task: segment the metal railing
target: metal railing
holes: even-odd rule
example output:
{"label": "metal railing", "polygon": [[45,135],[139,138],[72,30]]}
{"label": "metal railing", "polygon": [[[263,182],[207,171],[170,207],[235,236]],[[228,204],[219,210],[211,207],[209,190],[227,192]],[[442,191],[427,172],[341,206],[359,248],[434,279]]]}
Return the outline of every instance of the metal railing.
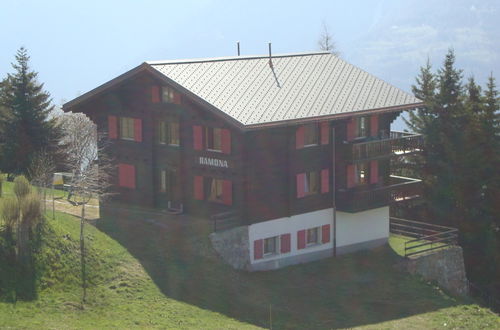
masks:
{"label": "metal railing", "polygon": [[454,228],[405,219],[390,217],[390,231],[391,233],[413,238],[413,239],[404,242],[404,253],[405,257],[420,254],[458,244],[458,229]]}
{"label": "metal railing", "polygon": [[345,157],[346,161],[358,161],[389,156],[393,154],[406,154],[422,150],[423,146],[423,137],[418,134],[403,132],[391,131],[389,136],[385,138],[375,138],[372,140],[361,142],[351,142],[345,145]]}

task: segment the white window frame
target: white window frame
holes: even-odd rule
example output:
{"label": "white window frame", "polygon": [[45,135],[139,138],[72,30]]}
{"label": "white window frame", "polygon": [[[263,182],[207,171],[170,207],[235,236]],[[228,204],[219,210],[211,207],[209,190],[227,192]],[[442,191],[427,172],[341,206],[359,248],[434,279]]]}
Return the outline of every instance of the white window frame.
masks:
{"label": "white window frame", "polygon": [[[263,256],[266,257],[274,256],[280,254],[280,236],[278,235],[279,236],[274,236],[263,239]],[[266,254],[266,241],[273,239],[274,241],[275,252],[267,252]]]}
{"label": "white window frame", "polygon": [[[321,233],[321,227],[314,227],[306,230],[306,247],[319,245],[322,244]],[[316,241],[314,242],[309,242],[309,232],[314,230],[315,232],[316,230]]]}

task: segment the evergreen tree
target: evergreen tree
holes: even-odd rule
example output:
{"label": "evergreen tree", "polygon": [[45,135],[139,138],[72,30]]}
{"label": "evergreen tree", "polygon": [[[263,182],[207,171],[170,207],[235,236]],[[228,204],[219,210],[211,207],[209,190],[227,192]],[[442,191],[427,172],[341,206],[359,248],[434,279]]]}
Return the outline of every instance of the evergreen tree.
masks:
{"label": "evergreen tree", "polygon": [[15,72],[9,75],[2,81],[0,93],[0,108],[4,108],[10,115],[2,118],[0,134],[0,148],[0,168],[5,172],[13,174],[28,174],[27,170],[31,161],[31,157],[39,151],[44,149],[51,153],[56,153],[60,133],[55,121],[49,119],[49,114],[53,109],[49,93],[43,90],[43,85],[37,81],[37,73],[30,70],[28,63],[29,59],[26,48],[21,47],[16,54],[16,63],[12,64]]}
{"label": "evergreen tree", "polygon": [[460,232],[459,242],[463,249],[467,273],[470,280],[492,290],[492,282],[500,287],[500,225],[498,221],[500,193],[499,130],[498,117],[499,105],[498,94],[493,77],[491,76],[484,94],[473,78],[469,79],[466,85],[462,86],[462,72],[454,67],[455,59],[454,53],[451,49],[446,56],[443,67],[434,75],[428,62],[422,69],[413,88],[414,94],[424,102],[426,108],[409,115],[408,124],[410,128],[424,136],[426,150],[419,156],[416,169],[424,184],[426,211],[424,215],[429,222],[442,223],[458,228]]}

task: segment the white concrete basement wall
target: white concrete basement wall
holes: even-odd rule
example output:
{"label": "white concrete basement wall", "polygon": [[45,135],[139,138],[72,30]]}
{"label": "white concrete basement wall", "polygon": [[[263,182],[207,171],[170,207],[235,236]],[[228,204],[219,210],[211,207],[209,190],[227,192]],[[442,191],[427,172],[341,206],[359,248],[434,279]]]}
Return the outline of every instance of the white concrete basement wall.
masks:
{"label": "white concrete basement wall", "polygon": [[337,212],[337,247],[339,247],[366,242],[389,237],[389,207],[384,207],[356,213]]}
{"label": "white concrete basement wall", "polygon": [[[259,223],[253,224],[248,227],[249,237],[249,252],[251,264],[256,264],[284,258],[292,257],[325,250],[333,249],[333,208],[321,210]],[[356,213],[337,212],[337,247],[347,246],[367,242],[389,238],[389,207],[380,208]],[[291,251],[284,254],[280,253],[268,256],[258,260],[254,260],[254,240],[263,239],[281,235],[287,233],[291,233]],[[322,226],[327,224],[331,224],[330,243],[316,245],[297,250],[297,231]]]}
{"label": "white concrete basement wall", "polygon": [[[333,248],[333,210],[331,208],[293,216],[277,219],[259,223],[253,224],[249,226],[249,250],[251,263],[256,263],[265,262],[285,257],[290,257]],[[289,253],[267,256],[258,260],[254,260],[254,251],[253,249],[255,240],[278,236],[287,233],[291,233],[291,250]],[[297,250],[297,232],[300,230],[323,226],[322,225],[330,224],[330,243],[316,245]],[[321,231],[320,236],[321,239]]]}

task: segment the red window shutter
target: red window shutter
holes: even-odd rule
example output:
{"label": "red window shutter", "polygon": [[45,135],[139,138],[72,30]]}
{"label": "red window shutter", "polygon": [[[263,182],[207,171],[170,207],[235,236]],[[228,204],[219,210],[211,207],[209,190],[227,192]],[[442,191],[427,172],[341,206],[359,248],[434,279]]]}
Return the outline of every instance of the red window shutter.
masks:
{"label": "red window shutter", "polygon": [[174,91],[172,103],[179,104],[181,104],[181,95],[179,93],[175,92]]}
{"label": "red window shutter", "polygon": [[329,243],[330,241],[330,225],[328,224],[322,226],[322,243]]}
{"label": "red window shutter", "polygon": [[322,122],[320,125],[321,140],[321,144],[324,145],[328,144],[329,142],[329,122]]}
{"label": "red window shutter", "polygon": [[297,194],[297,198],[303,198],[305,195],[305,173],[300,173],[296,175]]}
{"label": "red window shutter", "polygon": [[231,135],[230,130],[226,129],[222,129],[221,132],[221,142],[222,152],[226,154],[230,154],[231,152]]}
{"label": "red window shutter", "polygon": [[110,139],[116,139],[118,138],[117,125],[117,117],[115,116],[108,116],[108,135]]}
{"label": "red window shutter", "polygon": [[356,136],[356,120],[353,118],[347,122],[347,140],[350,141],[354,140],[354,139]]}
{"label": "red window shutter", "polygon": [[287,253],[291,251],[291,234],[287,233],[289,234],[284,234],[280,236],[281,242],[280,241],[281,248],[280,246],[281,253]]}
{"label": "red window shutter", "polygon": [[158,86],[152,86],[151,90],[152,94],[152,103],[160,103],[160,87]]}
{"label": "red window shutter", "polygon": [[306,245],[306,230],[301,230],[297,232],[297,248],[300,249],[304,249]]}
{"label": "red window shutter", "polygon": [[202,150],[202,127],[198,125],[194,125],[193,128],[193,146],[195,150]]}
{"label": "red window shutter", "polygon": [[194,198],[197,200],[202,200],[204,199],[203,188],[203,177],[201,176],[195,176],[194,179]]}
{"label": "red window shutter", "polygon": [[135,141],[140,142],[142,142],[142,120],[140,119],[134,119],[134,137]]}
{"label": "red window shutter", "polygon": [[261,239],[259,240],[255,240],[254,243],[254,260],[262,259],[263,257],[263,240]]}
{"label": "red window shutter", "polygon": [[229,180],[223,180],[222,186],[223,192],[222,190],[222,195],[223,203],[227,205],[232,205],[232,182]]}
{"label": "red window shutter", "polygon": [[126,164],[118,164],[119,180],[119,186],[122,187],[135,189],[136,187],[136,178],[135,167],[134,165]]}
{"label": "red window shutter", "polygon": [[348,165],[347,168],[347,187],[350,188],[354,187],[355,185],[355,166],[353,165]]}
{"label": "red window shutter", "polygon": [[370,126],[371,136],[374,137],[378,136],[379,124],[379,119],[378,115],[372,115],[370,121]]}
{"label": "red window shutter", "polygon": [[296,133],[296,149],[300,149],[304,147],[305,131],[305,127],[303,126],[301,126],[297,128]]}
{"label": "red window shutter", "polygon": [[373,184],[378,182],[378,161],[376,160],[374,160],[370,162],[370,183],[372,183]]}
{"label": "red window shutter", "polygon": [[321,171],[321,193],[328,193],[329,191],[329,171],[328,169],[324,169],[322,170]]}

